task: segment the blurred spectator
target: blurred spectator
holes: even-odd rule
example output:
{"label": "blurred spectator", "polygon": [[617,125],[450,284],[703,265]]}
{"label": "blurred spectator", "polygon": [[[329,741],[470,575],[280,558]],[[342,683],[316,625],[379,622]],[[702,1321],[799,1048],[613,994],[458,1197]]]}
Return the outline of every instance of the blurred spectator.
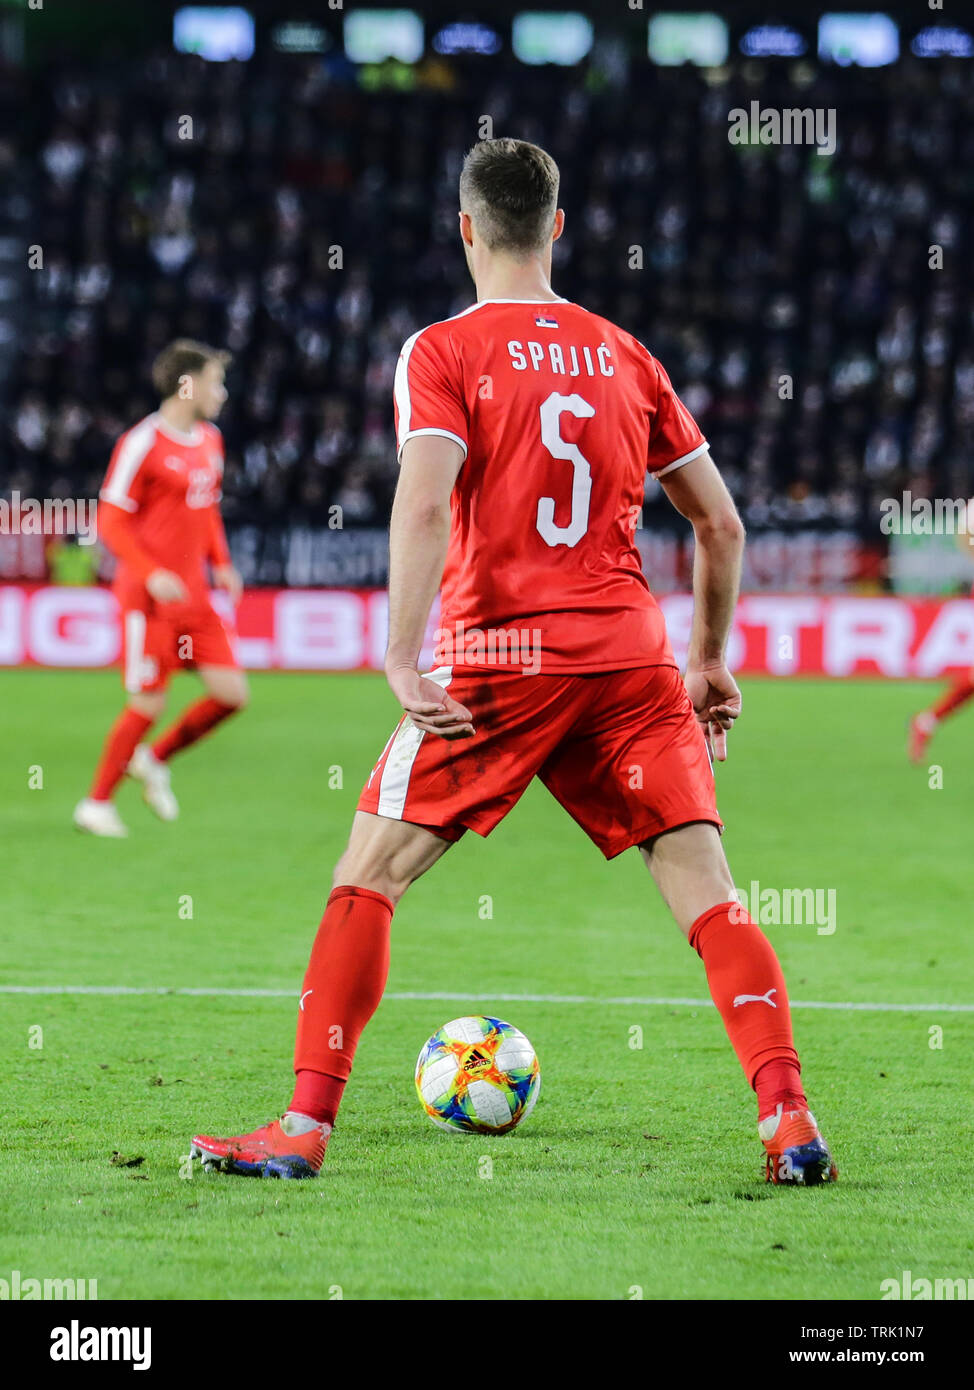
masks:
{"label": "blurred spectator", "polygon": [[[27,331],[0,424],[0,486],[42,495],[55,476],[78,497],[94,493],[117,433],[153,407],[147,372],[154,353],[177,334],[225,344],[236,354],[225,414],[227,520],[245,525],[327,524],[330,506],[340,506],[344,527],[385,525],[396,475],[390,394],[399,347],[415,329],[463,309],[473,297],[456,234],[456,176],[484,111],[493,112],[496,130],[541,141],[561,163],[568,232],[556,248],[556,290],[622,323],[660,357],[704,430],[750,527],[855,527],[874,534],[877,499],[923,480],[932,491],[974,490],[974,283],[962,250],[974,233],[974,64],[909,60],[875,71],[739,62],[725,80],[633,62],[613,70],[522,69],[509,59],[440,61],[402,81],[309,59],[266,55],[248,65],[215,65],[169,53],[81,70],[51,67],[34,86],[43,95],[23,125],[14,166],[31,170],[32,239],[44,247],[45,268],[30,275]],[[806,147],[731,146],[726,113],[755,97],[765,106],[836,107],[838,151],[829,159]],[[931,246],[943,247],[943,268],[931,268]],[[665,510],[651,487],[651,516]]]}

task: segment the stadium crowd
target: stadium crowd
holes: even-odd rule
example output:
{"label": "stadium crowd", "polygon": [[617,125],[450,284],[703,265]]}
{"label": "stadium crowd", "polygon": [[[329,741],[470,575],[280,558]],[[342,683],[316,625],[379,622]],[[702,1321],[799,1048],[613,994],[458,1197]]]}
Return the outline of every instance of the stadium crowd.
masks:
{"label": "stadium crowd", "polygon": [[[229,525],[325,525],[336,502],[347,526],[384,526],[396,475],[391,399],[397,352],[412,331],[467,306],[473,296],[456,235],[456,184],[464,151],[481,134],[513,134],[543,143],[561,164],[568,230],[556,249],[556,290],[630,328],[662,361],[707,435],[751,530],[780,525],[848,528],[875,535],[878,499],[909,488],[917,495],[969,495],[974,484],[974,286],[965,249],[974,231],[974,63],[904,61],[873,71],[739,60],[722,76],[619,58],[574,69],[526,69],[506,58],[433,60],[416,69],[355,70],[343,62],[275,55],[220,66],[169,52],[81,71],[57,65],[39,75],[30,107],[0,140],[0,165],[30,201],[30,240],[43,248],[43,264],[27,275],[23,340],[0,420],[0,489],[41,496],[93,496],[116,435],[154,406],[147,370],[156,351],[175,335],[201,338],[232,350],[231,399],[220,421],[228,448],[225,512]],[[805,146],[736,146],[728,140],[728,112],[758,99],[762,107],[834,108],[839,147],[831,157]]]}

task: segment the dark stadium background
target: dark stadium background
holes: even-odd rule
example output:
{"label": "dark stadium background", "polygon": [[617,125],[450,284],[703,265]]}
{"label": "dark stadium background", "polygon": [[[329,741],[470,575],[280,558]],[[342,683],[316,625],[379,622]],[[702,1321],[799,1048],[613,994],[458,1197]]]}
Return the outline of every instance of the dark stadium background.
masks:
{"label": "dark stadium background", "polygon": [[[212,63],[172,52],[172,3],[102,3],[28,10],[0,3],[0,339],[0,491],[42,497],[94,497],[116,435],[153,407],[147,368],[159,346],[179,334],[232,347],[231,400],[221,420],[228,451],[224,517],[247,584],[383,585],[386,522],[396,475],[390,390],[399,346],[415,329],[464,307],[473,298],[455,232],[456,174],[485,113],[505,132],[544,143],[561,163],[568,232],[556,250],[555,289],[633,330],[661,359],[706,433],[751,533],[749,589],[880,592],[887,586],[950,594],[969,581],[969,566],[954,546],[915,545],[912,565],[890,568],[878,510],[884,496],[970,496],[974,429],[974,295],[968,259],[974,199],[974,61],[912,58],[908,39],[921,27],[964,20],[914,5],[837,4],[837,10],[883,9],[903,25],[900,61],[876,70],[820,64],[814,53],[819,6],[714,5],[730,24],[730,55],[724,70],[657,67],[645,57],[649,6],[533,3],[531,9],[583,9],[595,18],[597,50],[577,67],[526,67],[510,54],[508,17],[526,5],[418,3],[428,27],[424,62],[356,69],[341,54],[342,12],[321,4],[248,3],[257,20],[257,51],[248,63]],[[807,147],[735,147],[727,140],[727,110],[757,98],[764,106],[837,108],[839,148],[828,158]],[[640,541],[659,590],[685,586],[688,559],[679,524],[650,484]],[[438,26],[458,18],[482,20],[502,33],[499,55],[439,57],[429,43]],[[737,40],[753,23],[792,23],[809,41],[805,59],[744,59]],[[325,56],[274,52],[271,29],[288,18],[318,21],[336,40]],[[39,543],[3,537],[2,578],[42,579],[52,562]],[[44,269],[26,269],[28,245],[43,247]],[[931,243],[944,246],[944,268],[927,268]],[[193,139],[180,139],[176,120],[192,115]],[[643,248],[643,270],[629,269],[631,246]],[[793,399],[779,399],[781,376],[793,378]],[[341,506],[342,530],[328,529],[333,506]]]}
{"label": "dark stadium background", "polygon": [[[355,1300],[462,1301],[465,1329],[476,1301],[666,1301],[639,1348],[693,1349],[693,1365],[722,1372],[745,1327],[766,1371],[829,1351],[806,1330],[892,1328],[903,1317],[921,1340],[847,1338],[845,1353],[902,1348],[936,1366],[955,1307],[917,1306],[918,1284],[973,1287],[969,1133],[956,1106],[970,1088],[974,1001],[970,910],[971,703],[910,764],[903,727],[951,670],[956,694],[974,663],[973,565],[952,535],[885,536],[880,502],[971,497],[974,418],[974,59],[914,59],[909,40],[926,25],[974,28],[971,0],[821,0],[815,5],[661,1],[665,10],[716,10],[730,21],[730,57],[723,70],[657,68],[645,58],[648,15],[621,0],[414,2],[431,33],[461,16],[501,30],[501,54],[354,70],[340,56],[341,12],[310,0],[242,0],[258,18],[256,55],[246,64],[211,64],[172,52],[172,4],[143,0],[0,0],[0,699],[7,756],[0,760],[0,1007],[6,1125],[0,1133],[0,1288],[84,1279],[113,1314],[21,1303],[18,1345],[48,1361],[42,1318],[153,1326],[154,1369],[184,1374],[191,1301],[205,1305],[205,1353],[226,1382],[239,1357],[310,1347],[307,1300],[329,1332]],[[614,317],[658,354],[703,427],[748,525],[746,577],[727,653],[745,702],[716,782],[733,880],[752,905],[807,894],[835,904],[830,925],[760,914],[788,978],[805,1085],[842,1172],[839,1184],[806,1194],[767,1189],[746,1084],[690,950],[633,852],[606,864],[540,784],[489,839],[467,835],[397,909],[388,993],[365,1036],[320,1181],[273,1186],[187,1172],[190,1135],[239,1132],[286,1105],[296,1003],[312,936],[364,782],[400,714],[383,667],[388,506],[396,478],[391,379],[403,339],[472,300],[456,232],[457,171],[487,114],[496,132],[541,140],[560,161],[569,230],[556,249],[557,292]],[[248,710],[174,765],[181,818],[159,824],[129,778],[117,790],[126,841],[74,833],[71,818],[121,704],[119,616],[100,549],[6,525],[13,497],[72,503],[95,496],[115,437],[153,407],[147,369],[157,348],[178,333],[232,347],[224,515],[248,587],[236,618],[253,696]],[[510,1020],[533,1041],[544,1090],[530,1123],[496,1142],[439,1133],[418,1107],[413,1079],[418,1048],[449,1018],[476,1011]],[[680,663],[692,610],[686,530],[650,485],[638,541]],[[530,8],[584,10],[595,19],[598,51],[576,68],[528,67],[510,58],[508,15]],[[815,56],[815,22],[826,8],[890,13],[901,23],[901,59],[885,69],[825,67]],[[727,112],[757,99],[764,108],[836,108],[838,150],[730,145]],[[793,23],[809,46],[802,60],[743,58],[737,41],[754,23]],[[317,19],[336,40],[324,58],[275,53],[271,32],[286,19]],[[261,1300],[263,1337],[227,1335],[218,1307]],[[175,677],[164,728],[201,692],[189,674]],[[504,1336],[521,1369],[530,1340],[549,1353],[563,1338]],[[281,1324],[270,1303],[301,1300],[300,1322]],[[775,1302],[756,1321],[741,1300]]]}

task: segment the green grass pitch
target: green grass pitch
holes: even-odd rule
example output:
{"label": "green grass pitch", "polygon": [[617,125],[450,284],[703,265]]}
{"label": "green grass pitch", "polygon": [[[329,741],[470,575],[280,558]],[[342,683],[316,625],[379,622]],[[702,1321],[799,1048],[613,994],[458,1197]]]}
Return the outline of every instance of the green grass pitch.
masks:
{"label": "green grass pitch", "polygon": [[[121,696],[114,674],[4,673],[5,721],[0,802],[6,858],[0,893],[0,1081],[3,1097],[0,1276],[96,1278],[99,1298],[696,1299],[878,1298],[883,1278],[974,1275],[969,1199],[971,1132],[965,1113],[974,1026],[970,899],[971,718],[960,717],[939,734],[929,753],[941,776],[905,763],[902,722],[930,687],[877,682],[744,682],[745,710],[717,784],[735,882],[836,890],[837,930],[768,925],[796,1001],[966,1005],[969,1011],[794,1010],[809,1096],[841,1168],[835,1189],[780,1191],[763,1186],[753,1102],[714,1010],[706,1005],[606,1001],[706,999],[702,965],[670,922],[635,851],[608,865],[539,786],[486,842],[469,834],[405,900],[394,923],[390,992],[362,1041],[347,1098],[319,1181],[293,1184],[185,1173],[192,1132],[239,1132],[278,1114],[288,1097],[296,992],[358,791],[396,716],[384,683],[374,676],[256,676],[250,711],[173,765],[184,815],[171,827],[154,821],[129,785],[119,798],[132,838],[118,843],[76,835],[69,818]],[[527,1032],[542,1059],[542,1098],[521,1131],[494,1140],[437,1132],[417,1103],[411,1075],[420,1044],[449,1017],[495,1011]],[[113,995],[11,992],[10,986],[118,986],[163,992]],[[165,990],[281,990],[281,997],[195,996]],[[187,677],[174,686],[172,711],[193,693]],[[508,995],[575,996],[573,1001],[503,1000]]]}

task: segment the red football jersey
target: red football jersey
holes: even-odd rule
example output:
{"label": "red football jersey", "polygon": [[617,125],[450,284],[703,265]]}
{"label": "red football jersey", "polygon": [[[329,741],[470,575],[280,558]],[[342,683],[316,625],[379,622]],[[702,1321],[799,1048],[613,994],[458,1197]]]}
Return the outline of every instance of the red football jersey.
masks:
{"label": "red football jersey", "polygon": [[107,528],[106,541],[120,559],[115,585],[124,608],[142,606],[147,598],[144,581],[151,569],[162,568],[178,574],[188,588],[191,600],[206,600],[208,589],[205,563],[226,564],[229,560],[219,507],[224,461],[223,438],[214,424],[200,421],[191,434],[183,434],[153,413],[126,432],[117,440],[99,498],[129,514],[128,524]]}
{"label": "red football jersey", "polygon": [[395,401],[399,455],[407,440],[423,433],[450,436],[466,454],[451,499],[451,532],[442,585],[436,662],[459,669],[505,665],[557,674],[675,664],[661,615],[642,570],[633,532],[643,503],[646,472],[658,478],[702,454],[708,444],[674,390],[664,369],[634,337],[607,320],[569,301],[485,300],[412,336],[403,347],[396,374]]}

